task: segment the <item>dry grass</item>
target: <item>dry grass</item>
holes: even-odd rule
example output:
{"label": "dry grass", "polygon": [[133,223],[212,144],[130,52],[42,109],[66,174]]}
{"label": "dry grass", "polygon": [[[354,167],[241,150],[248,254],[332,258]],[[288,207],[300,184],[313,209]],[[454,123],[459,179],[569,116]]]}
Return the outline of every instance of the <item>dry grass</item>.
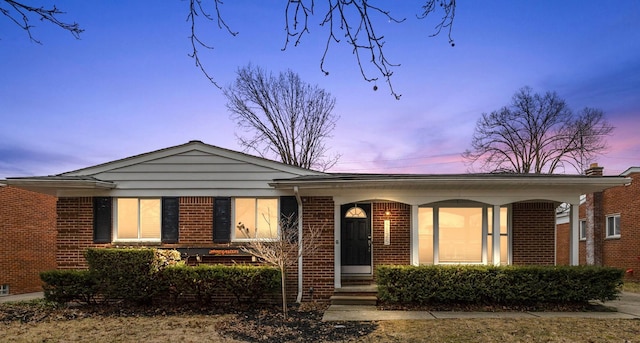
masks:
{"label": "dry grass", "polygon": [[640,282],[634,281],[626,281],[623,286],[623,291],[636,293],[640,293]]}
{"label": "dry grass", "polygon": [[[598,319],[476,319],[470,320],[452,319],[409,321],[390,321],[376,323],[372,332],[362,336],[348,338],[349,342],[602,342],[640,342],[640,321],[617,319],[606,320]],[[232,315],[187,315],[183,316],[122,317],[109,316],[74,319],[63,319],[49,318],[43,321],[22,323],[18,321],[0,323],[0,335],[2,342],[202,342],[243,342],[223,335],[218,330],[220,322],[227,320]],[[324,342],[306,337],[302,331],[296,341]],[[263,341],[276,342],[282,341],[275,337],[267,337]]]}

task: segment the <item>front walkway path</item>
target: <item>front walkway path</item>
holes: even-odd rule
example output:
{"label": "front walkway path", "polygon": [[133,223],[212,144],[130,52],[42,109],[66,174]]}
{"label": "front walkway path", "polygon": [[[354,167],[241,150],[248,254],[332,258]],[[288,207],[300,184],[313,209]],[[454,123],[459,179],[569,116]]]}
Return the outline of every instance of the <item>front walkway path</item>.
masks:
{"label": "front walkway path", "polygon": [[477,312],[455,311],[392,311],[386,310],[382,311],[373,306],[332,305],[324,312],[323,321],[370,321],[393,320],[420,320],[460,318],[462,319],[485,318],[579,318],[618,319],[640,319],[640,294],[623,292],[618,300],[607,302],[601,305],[612,308],[615,311],[609,312]]}

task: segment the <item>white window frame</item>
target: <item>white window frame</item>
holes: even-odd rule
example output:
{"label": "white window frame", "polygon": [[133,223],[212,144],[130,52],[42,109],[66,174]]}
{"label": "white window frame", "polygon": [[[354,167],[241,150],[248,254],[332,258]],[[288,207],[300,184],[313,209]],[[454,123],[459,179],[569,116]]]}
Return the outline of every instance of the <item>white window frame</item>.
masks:
{"label": "white window frame", "polygon": [[4,284],[0,285],[0,296],[8,296],[10,294],[9,291],[10,289],[8,284]]}
{"label": "white window frame", "polygon": [[[139,242],[160,243],[162,234],[162,199],[157,197],[118,197],[113,199],[113,210],[113,242]],[[140,208],[140,200],[159,200],[160,206],[159,210],[160,222],[160,228],[159,233],[157,238],[118,238],[118,199],[137,199],[138,203],[138,237],[140,237],[140,224],[139,220]]]}
{"label": "white window frame", "polygon": [[[252,197],[248,196],[246,197],[236,197],[232,198],[231,215],[231,221],[232,225],[231,230],[231,242],[248,242],[260,240],[263,241],[276,241],[280,240],[281,236],[280,217],[280,197]],[[277,233],[275,238],[256,238],[236,237],[236,227],[238,224],[236,221],[236,199],[254,199],[257,201],[258,199],[275,200],[277,204],[276,208],[277,220],[276,227]],[[255,213],[257,219],[258,217],[259,213]],[[256,206],[256,212],[257,210],[257,204]]]}
{"label": "white window frame", "polygon": [[[621,217],[619,213],[616,214],[606,215],[606,238],[620,238],[621,236]],[[616,220],[618,223],[617,227],[619,232],[615,232],[615,227],[613,233],[610,233],[610,227],[609,223],[611,217],[612,218],[615,224]]]}
{"label": "white window frame", "polygon": [[[488,226],[492,225],[492,221],[486,213],[488,209],[493,206],[481,203],[451,203],[443,202],[441,203],[419,206],[419,208],[432,208],[434,217],[433,224],[433,264],[438,265],[491,265],[488,261],[488,242],[493,240],[493,231],[489,233]],[[483,221],[484,219],[482,235],[485,236],[482,240],[482,262],[443,262],[439,260],[439,252],[440,248],[439,235],[439,215],[435,213],[443,208],[483,208]],[[511,205],[504,205],[499,208],[507,208],[507,234],[500,233],[500,236],[507,236],[507,261],[501,261],[501,264],[510,265],[512,258],[512,209]]]}
{"label": "white window frame", "polygon": [[579,240],[582,241],[586,241],[586,219],[580,219],[579,222]]}

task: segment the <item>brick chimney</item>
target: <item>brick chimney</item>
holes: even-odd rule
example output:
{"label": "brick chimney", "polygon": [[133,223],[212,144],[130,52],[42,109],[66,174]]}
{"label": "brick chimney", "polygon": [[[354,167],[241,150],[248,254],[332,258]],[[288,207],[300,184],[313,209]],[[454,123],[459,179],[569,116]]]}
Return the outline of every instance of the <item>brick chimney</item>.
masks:
{"label": "brick chimney", "polygon": [[585,170],[585,175],[588,176],[595,176],[593,177],[603,176],[603,167],[598,166],[598,163],[592,163],[589,168],[590,169]]}
{"label": "brick chimney", "polygon": [[[586,225],[585,229],[586,233],[585,252],[587,265],[592,265],[601,266],[603,262],[604,223],[603,202],[603,192],[594,192],[586,195],[585,210],[586,218]],[[603,177],[603,168],[596,163],[592,163],[589,168],[585,171],[585,175],[589,177]]]}

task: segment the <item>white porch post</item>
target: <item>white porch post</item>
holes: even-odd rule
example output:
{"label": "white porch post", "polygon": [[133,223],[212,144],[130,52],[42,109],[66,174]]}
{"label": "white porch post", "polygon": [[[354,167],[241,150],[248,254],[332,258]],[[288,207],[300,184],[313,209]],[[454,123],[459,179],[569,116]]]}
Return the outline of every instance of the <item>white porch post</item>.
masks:
{"label": "white porch post", "polygon": [[412,205],[411,210],[411,264],[415,266],[419,266],[419,225],[418,221],[419,213],[419,205]]}
{"label": "white porch post", "polygon": [[579,205],[570,204],[570,223],[569,241],[570,245],[569,250],[570,254],[569,259],[569,265],[579,265]]}
{"label": "white porch post", "polygon": [[500,234],[500,205],[494,205],[492,213],[493,215],[493,221],[492,238],[493,242],[492,244],[493,258],[492,258],[494,266],[499,266],[501,263]]}
{"label": "white porch post", "polygon": [[334,206],[334,288],[341,288],[341,240],[340,242],[341,236],[340,228],[341,218],[341,209],[340,205],[336,202]]}

